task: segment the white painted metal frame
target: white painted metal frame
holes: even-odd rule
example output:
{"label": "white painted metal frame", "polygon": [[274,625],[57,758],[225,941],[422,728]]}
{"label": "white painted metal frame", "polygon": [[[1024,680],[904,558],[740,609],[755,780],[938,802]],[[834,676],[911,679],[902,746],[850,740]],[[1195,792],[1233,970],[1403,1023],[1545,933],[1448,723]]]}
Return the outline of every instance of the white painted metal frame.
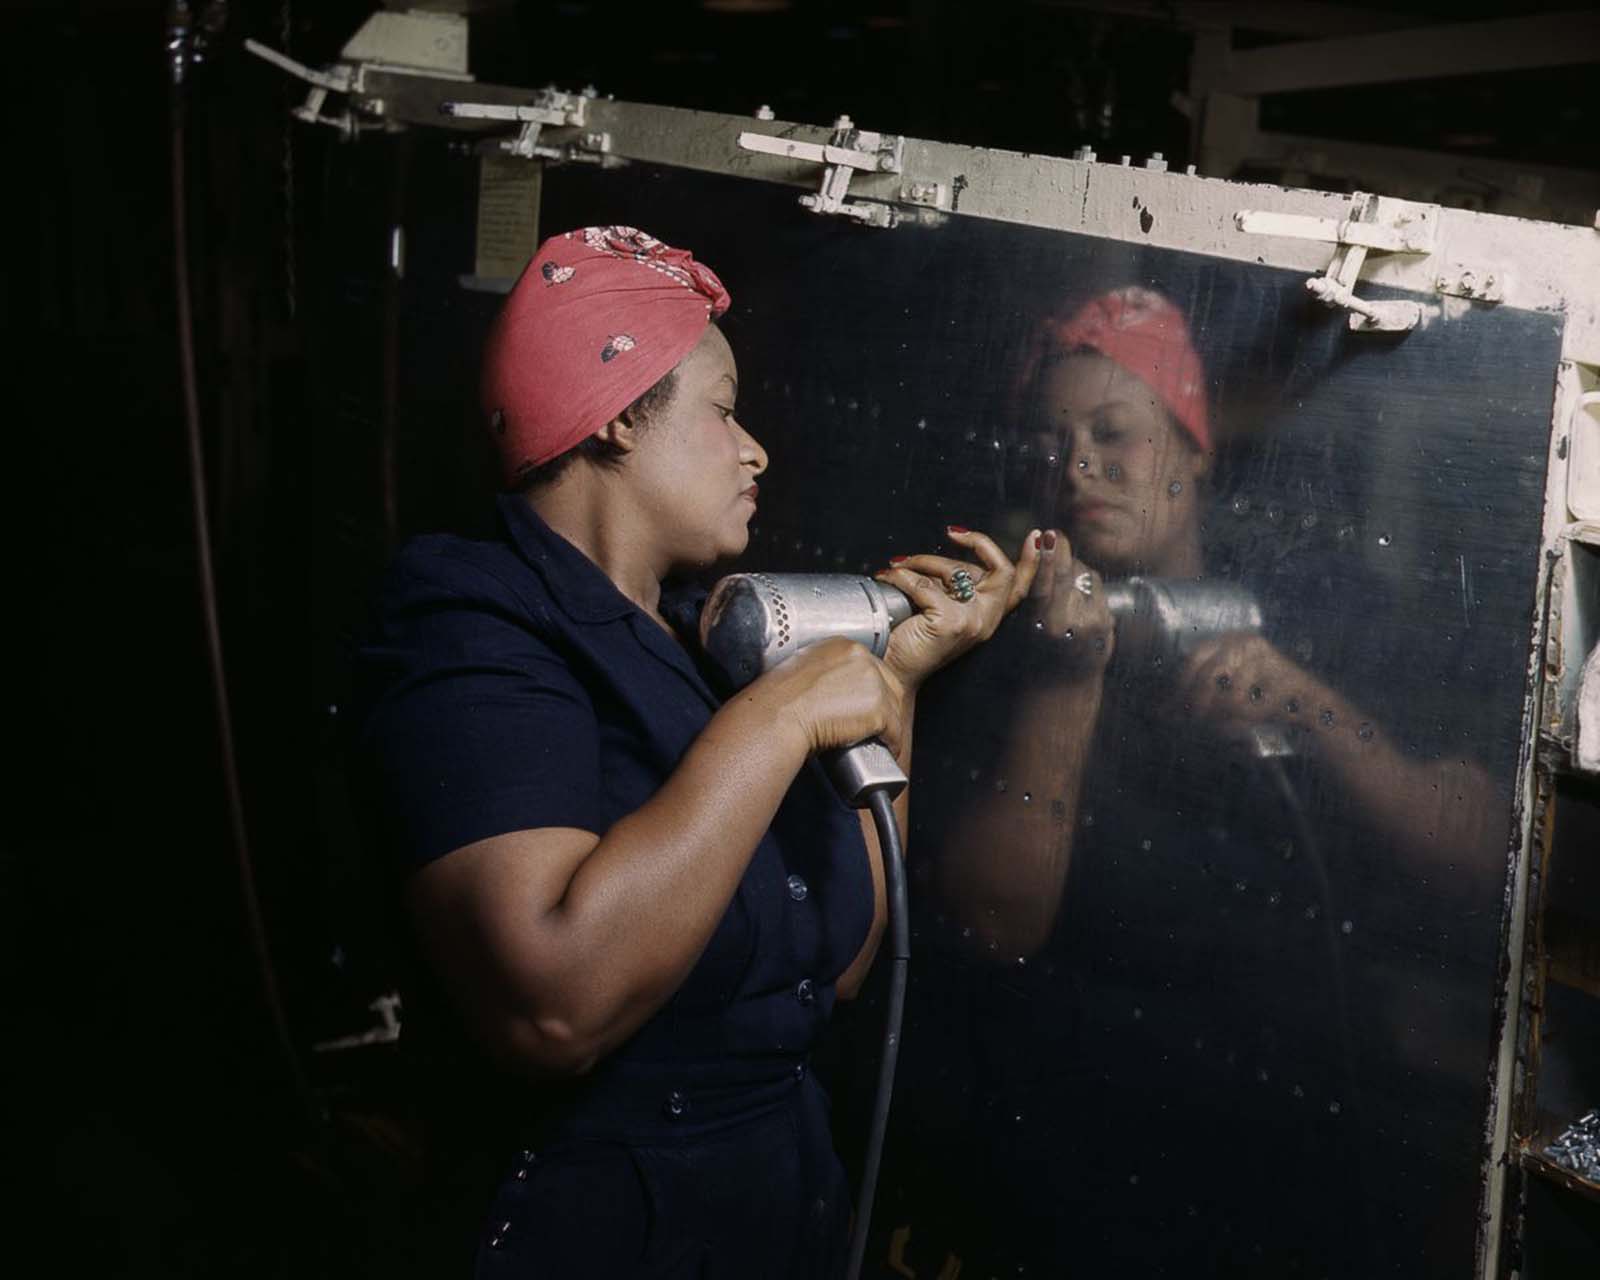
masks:
{"label": "white painted metal frame", "polygon": [[[1328,265],[1328,240],[1273,233],[1256,215],[1293,215],[1329,229],[1346,225],[1347,244],[1365,241],[1369,252],[1358,274],[1362,281],[1418,293],[1440,314],[1482,301],[1440,289],[1470,270],[1479,281],[1494,276],[1503,305],[1565,313],[1564,358],[1600,367],[1600,236],[1593,228],[1564,226],[1465,210],[1413,205],[1426,215],[1412,233],[1350,231],[1350,198],[1345,195],[1205,178],[1127,163],[1117,165],[947,144],[905,137],[900,173],[856,171],[850,195],[896,207],[903,218],[922,220],[956,216],[977,216],[1321,274]],[[744,118],[600,99],[591,103],[588,127],[611,132],[615,157],[815,188],[815,160],[739,149],[738,137],[750,131]],[[820,149],[831,145],[832,131],[825,126],[763,121],[759,132]],[[932,209],[902,197],[901,188],[914,183],[939,184],[952,193],[948,209]],[[1139,216],[1145,211],[1155,220],[1146,232]],[[1407,204],[1380,200],[1380,221],[1384,207]],[[1238,219],[1249,211],[1248,230]]]}

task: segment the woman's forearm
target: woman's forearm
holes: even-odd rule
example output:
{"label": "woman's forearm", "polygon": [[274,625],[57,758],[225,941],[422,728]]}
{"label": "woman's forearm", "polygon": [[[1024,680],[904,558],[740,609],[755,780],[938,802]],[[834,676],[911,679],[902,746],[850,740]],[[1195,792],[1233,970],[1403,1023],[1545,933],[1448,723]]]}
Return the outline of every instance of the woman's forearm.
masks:
{"label": "woman's forearm", "polygon": [[1488,823],[1491,788],[1489,777],[1480,765],[1464,759],[1423,761],[1408,757],[1383,731],[1346,703],[1332,726],[1316,725],[1309,729],[1310,745],[1354,802],[1370,826],[1400,852],[1418,864],[1444,866],[1472,858],[1497,846],[1505,834]]}
{"label": "woman's forearm", "polygon": [[562,1074],[582,1072],[634,1032],[681,985],[720,922],[752,855],[811,748],[804,731],[752,688],[719,709],[655,796],[598,837],[572,829],[513,831],[468,846],[419,870],[410,885],[411,905],[427,951],[486,1046],[510,1068]]}
{"label": "woman's forearm", "polygon": [[937,872],[939,890],[954,916],[971,931],[978,946],[1011,955],[1028,955],[1044,944],[1057,916],[1072,851],[1086,766],[1101,704],[1102,684],[1098,678],[1068,685],[1039,687],[1026,694],[1008,731],[1006,749],[987,779],[964,798],[945,798],[950,817]]}
{"label": "woman's forearm", "polygon": [[513,831],[460,848],[420,869],[410,883],[411,904],[425,947],[489,1048],[511,1064],[562,1072],[582,1071],[638,1028],[681,985],[711,938],[795,775],[812,751],[879,735],[895,749],[901,744],[902,691],[891,673],[862,646],[834,639],[811,647],[753,682],[716,712],[656,794],[599,836],[567,827]]}
{"label": "woman's forearm", "polygon": [[540,1003],[567,1006],[575,1034],[596,1056],[612,1048],[645,1021],[685,979],[725,913],[754,852],[809,751],[803,737],[748,692],[718,711],[656,796],[612,826],[578,868],[548,919],[557,956],[539,983],[546,996]]}

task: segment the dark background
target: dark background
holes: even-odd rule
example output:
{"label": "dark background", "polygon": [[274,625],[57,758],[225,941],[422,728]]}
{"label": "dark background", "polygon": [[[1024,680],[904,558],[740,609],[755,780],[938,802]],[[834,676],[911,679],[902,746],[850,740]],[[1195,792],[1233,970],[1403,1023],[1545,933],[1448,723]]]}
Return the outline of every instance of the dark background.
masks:
{"label": "dark background", "polygon": [[[23,657],[16,665],[15,817],[0,857],[16,1210],[14,1255],[53,1249],[69,1275],[403,1275],[400,1222],[417,1157],[381,1052],[349,1065],[317,1059],[307,1091],[279,1048],[248,939],[207,672],[179,390],[172,255],[172,123],[162,5],[86,0],[5,5],[11,80],[8,204],[12,231],[0,315],[15,394],[22,569],[11,612]],[[225,26],[186,86],[189,242],[214,553],[255,879],[295,1047],[368,1025],[367,1002],[390,985],[382,907],[369,891],[327,748],[338,731],[336,636],[357,624],[359,603],[326,587],[380,564],[393,537],[458,519],[424,492],[398,495],[389,518],[370,441],[385,409],[385,357],[398,301],[383,282],[384,237],[413,146],[404,137],[370,142],[354,161],[332,134],[288,119],[303,90],[238,48],[250,34],[315,65],[333,58],[369,5],[301,2],[228,4]],[[966,143],[1066,154],[1079,145],[1188,162],[1189,126],[1170,101],[1186,85],[1190,35],[1177,24],[1028,3],[795,3],[772,14],[721,12],[684,0],[650,4],[485,5],[473,17],[473,71],[487,81],[596,87],[621,98],[823,122],[846,110],[863,126]],[[1592,66],[1335,93],[1286,95],[1263,108],[1271,127],[1594,168]],[[1514,4],[1394,5],[1426,18],[1512,15]],[[471,484],[479,460],[464,437],[459,479]]]}

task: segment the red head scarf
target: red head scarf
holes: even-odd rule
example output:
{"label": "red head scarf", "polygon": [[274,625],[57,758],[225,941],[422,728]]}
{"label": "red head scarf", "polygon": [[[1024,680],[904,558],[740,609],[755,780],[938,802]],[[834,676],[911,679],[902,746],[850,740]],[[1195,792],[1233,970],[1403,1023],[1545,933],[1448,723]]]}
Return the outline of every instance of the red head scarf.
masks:
{"label": "red head scarf", "polygon": [[1097,296],[1066,319],[1052,318],[1043,325],[1022,376],[1029,386],[1047,357],[1083,348],[1095,350],[1147,384],[1200,449],[1209,448],[1211,441],[1202,364],[1192,343],[1186,319],[1172,302],[1152,290],[1132,285]]}
{"label": "red head scarf", "polygon": [[481,398],[495,435],[508,484],[595,433],[670,371],[696,345],[710,320],[726,310],[731,298],[714,273],[684,250],[673,248],[633,227],[590,227],[549,238],[540,246],[508,297],[488,336],[482,361]]}

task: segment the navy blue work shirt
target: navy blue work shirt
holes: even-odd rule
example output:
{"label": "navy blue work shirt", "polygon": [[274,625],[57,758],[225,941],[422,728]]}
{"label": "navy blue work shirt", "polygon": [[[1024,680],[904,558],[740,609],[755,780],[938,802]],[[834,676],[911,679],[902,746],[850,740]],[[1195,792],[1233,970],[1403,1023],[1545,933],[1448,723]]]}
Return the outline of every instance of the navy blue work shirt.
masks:
{"label": "navy blue work shirt", "polygon": [[[721,704],[692,652],[621,594],[596,565],[546,525],[524,500],[508,494],[499,500],[500,537],[486,542],[441,535],[418,538],[401,549],[381,588],[375,634],[358,654],[358,768],[382,844],[402,874],[478,840],[517,830],[563,826],[600,834],[654,796]],[[547,1086],[517,1083],[497,1111],[500,1145],[525,1151],[599,1142],[638,1148],[724,1139],[738,1127],[798,1106],[803,1120],[786,1119],[782,1132],[800,1138],[806,1212],[838,1225],[842,1183],[806,1059],[832,1008],[837,980],[865,943],[874,906],[871,873],[858,816],[839,801],[814,762],[802,770],[758,846],[714,935],[680,989],[630,1039],[578,1080]],[[662,611],[688,640],[703,593],[663,594]],[[771,1152],[742,1169],[727,1169],[745,1184],[771,1176]],[[699,1201],[716,1181],[717,1168],[698,1168]],[[673,1191],[654,1187],[650,1213],[659,1218]],[[820,1210],[819,1185],[833,1201]]]}

